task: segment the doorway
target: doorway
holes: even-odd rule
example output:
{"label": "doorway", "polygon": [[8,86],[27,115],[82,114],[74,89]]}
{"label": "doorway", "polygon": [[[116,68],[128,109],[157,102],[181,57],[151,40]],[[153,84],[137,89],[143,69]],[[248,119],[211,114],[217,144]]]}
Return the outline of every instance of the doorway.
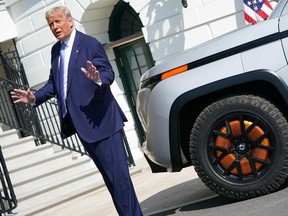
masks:
{"label": "doorway", "polygon": [[145,134],[137,114],[136,109],[136,104],[137,94],[139,87],[141,75],[154,65],[150,51],[145,42],[144,39],[138,39],[138,40],[121,46],[114,49],[116,56],[116,60],[119,70],[120,75],[128,101],[135,122],[137,134],[138,134],[140,142],[143,143],[145,140]]}
{"label": "doorway", "polygon": [[145,140],[145,134],[137,114],[136,107],[136,98],[139,87],[141,75],[155,65],[149,47],[145,41],[141,30],[143,25],[139,16],[129,4],[121,0],[115,6],[110,18],[109,29],[109,38],[112,43],[119,41],[119,44],[113,47],[115,53],[117,66],[127,99],[135,124],[135,128],[141,145]]}

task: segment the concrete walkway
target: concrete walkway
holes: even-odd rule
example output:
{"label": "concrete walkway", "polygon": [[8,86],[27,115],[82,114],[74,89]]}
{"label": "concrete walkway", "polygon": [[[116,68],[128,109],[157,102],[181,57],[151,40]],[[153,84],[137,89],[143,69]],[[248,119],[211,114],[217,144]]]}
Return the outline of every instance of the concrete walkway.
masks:
{"label": "concrete walkway", "polygon": [[[177,173],[152,173],[145,159],[144,158],[136,161],[136,166],[130,170],[133,183],[144,215],[152,215],[168,209],[172,207],[176,207],[195,200],[204,199],[214,195],[198,178],[197,174],[195,172],[193,167],[186,168]],[[102,187],[102,188],[64,203],[52,209],[48,209],[37,216],[113,216],[117,216],[111,197],[106,188],[107,187]]]}

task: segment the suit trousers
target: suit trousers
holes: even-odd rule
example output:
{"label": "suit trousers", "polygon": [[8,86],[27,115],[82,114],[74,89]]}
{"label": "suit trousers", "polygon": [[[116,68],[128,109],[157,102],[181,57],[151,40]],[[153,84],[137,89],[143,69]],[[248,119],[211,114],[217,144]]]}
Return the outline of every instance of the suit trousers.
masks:
{"label": "suit trousers", "polygon": [[127,158],[124,146],[121,130],[116,133],[110,137],[106,139],[93,143],[86,143],[85,141],[81,140],[84,147],[99,170],[110,193],[116,209],[119,215],[120,216],[141,216],[143,215],[138,201],[130,175],[128,167]]}

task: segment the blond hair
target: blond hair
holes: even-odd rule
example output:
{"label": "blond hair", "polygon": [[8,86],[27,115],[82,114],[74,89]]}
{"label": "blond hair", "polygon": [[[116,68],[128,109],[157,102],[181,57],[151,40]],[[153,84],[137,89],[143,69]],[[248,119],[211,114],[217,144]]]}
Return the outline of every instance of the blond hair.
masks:
{"label": "blond hair", "polygon": [[66,17],[67,18],[72,18],[71,12],[70,11],[67,7],[63,6],[59,6],[52,8],[46,12],[46,19],[47,21],[49,17],[52,17],[60,13],[64,14]]}

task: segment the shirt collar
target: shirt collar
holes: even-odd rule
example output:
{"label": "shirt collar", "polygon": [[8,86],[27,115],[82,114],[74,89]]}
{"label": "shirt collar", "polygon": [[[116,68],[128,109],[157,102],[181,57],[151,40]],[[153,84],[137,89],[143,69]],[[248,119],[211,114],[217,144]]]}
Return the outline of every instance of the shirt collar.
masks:
{"label": "shirt collar", "polygon": [[74,28],[72,31],[71,35],[63,42],[69,47],[72,47],[75,37],[76,33],[76,29]]}

